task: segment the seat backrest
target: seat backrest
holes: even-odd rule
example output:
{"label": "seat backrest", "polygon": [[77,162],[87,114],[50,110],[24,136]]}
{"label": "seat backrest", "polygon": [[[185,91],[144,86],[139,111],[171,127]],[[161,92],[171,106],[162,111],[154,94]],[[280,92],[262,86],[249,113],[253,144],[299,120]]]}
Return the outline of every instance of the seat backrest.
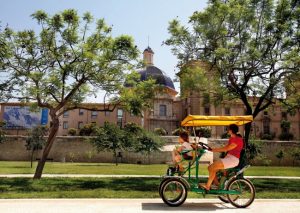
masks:
{"label": "seat backrest", "polygon": [[240,156],[239,163],[237,167],[237,168],[241,169],[242,168],[248,164],[247,160],[246,151],[244,147],[241,151]]}

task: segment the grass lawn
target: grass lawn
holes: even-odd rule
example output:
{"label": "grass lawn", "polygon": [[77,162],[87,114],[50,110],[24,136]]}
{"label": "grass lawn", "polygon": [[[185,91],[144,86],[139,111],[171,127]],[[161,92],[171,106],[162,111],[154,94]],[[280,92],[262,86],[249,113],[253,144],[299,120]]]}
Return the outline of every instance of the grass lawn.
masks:
{"label": "grass lawn", "polygon": [[[44,169],[43,173],[46,174],[102,174],[123,175],[121,174],[130,175],[164,175],[168,165],[162,164],[141,165],[135,164],[119,164],[117,167],[115,164],[103,163],[67,163],[51,162],[47,162]],[[260,167],[254,166],[245,171],[245,175],[252,176],[300,176],[300,167]],[[34,174],[37,163],[35,162],[32,169],[30,166],[30,162],[22,162],[0,161],[0,174]],[[200,165],[200,175],[207,175],[207,165]]]}
{"label": "grass lawn", "polygon": [[[160,178],[44,178],[34,181],[30,178],[0,178],[0,198],[159,198],[158,187],[160,182]],[[281,180],[255,179],[253,182],[256,188],[256,198],[273,198],[277,199],[286,198],[300,199],[300,180]],[[188,197],[191,198],[202,198],[202,195],[189,192]],[[214,196],[205,196],[209,198]]]}

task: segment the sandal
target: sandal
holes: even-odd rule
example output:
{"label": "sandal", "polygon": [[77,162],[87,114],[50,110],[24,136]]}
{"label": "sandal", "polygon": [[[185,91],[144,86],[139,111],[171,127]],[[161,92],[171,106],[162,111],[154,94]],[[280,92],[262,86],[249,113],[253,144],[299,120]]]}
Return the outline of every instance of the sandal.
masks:
{"label": "sandal", "polygon": [[211,190],[209,189],[208,189],[205,183],[200,183],[199,182],[198,187],[206,190],[207,191]]}

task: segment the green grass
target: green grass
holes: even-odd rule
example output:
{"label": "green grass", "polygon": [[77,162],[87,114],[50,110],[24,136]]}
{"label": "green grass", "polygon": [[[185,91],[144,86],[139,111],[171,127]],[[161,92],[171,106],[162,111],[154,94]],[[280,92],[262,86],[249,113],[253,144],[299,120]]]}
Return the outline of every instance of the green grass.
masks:
{"label": "green grass", "polygon": [[[38,180],[34,180],[30,178],[0,178],[0,198],[80,198],[160,198],[157,190],[160,182],[160,178],[45,178]],[[300,180],[281,180],[255,179],[253,182],[256,188],[257,193],[256,198],[273,198],[277,199],[286,198],[300,199]],[[202,198],[202,195],[189,192],[188,198]],[[214,196],[206,196],[209,198]]]}
{"label": "green grass", "polygon": [[[69,163],[47,162],[44,169],[43,174],[93,174],[128,175],[164,175],[168,165],[162,164],[143,165],[133,164],[119,164],[117,167],[115,164],[103,163]],[[252,176],[300,176],[300,167],[260,167],[254,166],[245,171],[245,175]],[[0,161],[0,174],[34,174],[37,163],[35,162],[32,169],[30,166],[30,162],[20,162]],[[207,165],[200,165],[200,175],[207,175]]]}

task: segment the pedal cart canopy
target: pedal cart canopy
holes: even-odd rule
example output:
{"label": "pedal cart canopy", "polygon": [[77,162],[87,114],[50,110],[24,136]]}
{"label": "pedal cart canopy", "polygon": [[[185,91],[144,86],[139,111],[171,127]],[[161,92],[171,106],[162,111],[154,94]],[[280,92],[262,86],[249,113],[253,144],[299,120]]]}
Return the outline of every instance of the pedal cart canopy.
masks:
{"label": "pedal cart canopy", "polygon": [[193,126],[227,126],[231,124],[235,124],[239,126],[242,125],[246,124],[253,121],[253,117],[252,115],[246,116],[211,116],[193,115],[189,115],[181,122],[181,126],[186,126],[184,127]]}

